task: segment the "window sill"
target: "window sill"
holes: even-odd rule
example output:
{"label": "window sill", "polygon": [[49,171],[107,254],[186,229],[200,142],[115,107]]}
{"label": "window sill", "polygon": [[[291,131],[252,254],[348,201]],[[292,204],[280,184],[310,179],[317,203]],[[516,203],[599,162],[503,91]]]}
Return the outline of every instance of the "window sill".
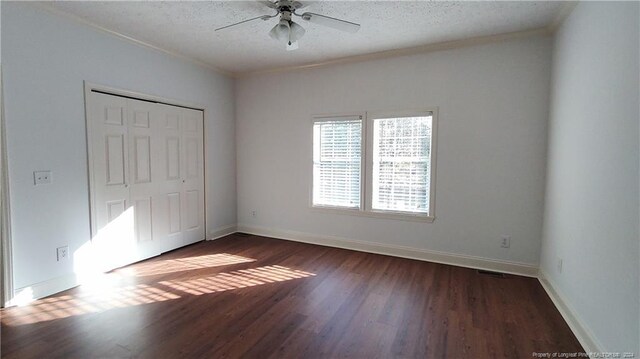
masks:
{"label": "window sill", "polygon": [[354,216],[397,220],[430,223],[434,222],[435,218],[436,217],[425,215],[394,212],[368,211],[364,210],[333,207],[317,206],[310,206],[309,208],[313,211],[321,213],[345,215],[350,215]]}

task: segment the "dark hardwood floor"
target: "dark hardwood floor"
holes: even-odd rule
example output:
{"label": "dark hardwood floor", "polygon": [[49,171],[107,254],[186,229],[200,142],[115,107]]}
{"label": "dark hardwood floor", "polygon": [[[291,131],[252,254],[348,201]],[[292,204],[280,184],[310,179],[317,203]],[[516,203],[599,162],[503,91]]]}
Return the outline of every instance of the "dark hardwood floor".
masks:
{"label": "dark hardwood floor", "polygon": [[38,301],[28,306],[2,309],[1,354],[8,358],[35,358],[142,357],[157,358],[194,357],[321,358],[325,357],[384,358],[531,358],[533,352],[582,352],[582,348],[536,279],[507,275],[502,278],[479,273],[471,269],[245,235],[236,234],[215,241],[203,242],[111,272],[92,286],[82,286]]}

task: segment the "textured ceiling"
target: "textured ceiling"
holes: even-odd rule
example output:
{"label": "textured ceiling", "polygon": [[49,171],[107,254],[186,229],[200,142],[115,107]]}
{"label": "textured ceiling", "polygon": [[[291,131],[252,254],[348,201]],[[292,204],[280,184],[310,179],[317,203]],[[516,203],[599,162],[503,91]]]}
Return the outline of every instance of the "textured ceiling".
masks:
{"label": "textured ceiling", "polygon": [[303,2],[309,5],[304,10],[356,22],[362,25],[359,33],[351,34],[309,23],[301,19],[295,20],[307,30],[298,50],[289,52],[267,35],[276,22],[276,18],[266,21],[259,20],[214,33],[215,28],[253,17],[275,12],[262,4],[250,1],[117,2],[73,1],[55,1],[45,5],[77,16],[94,24],[169,51],[176,52],[227,71],[237,73],[322,62],[333,59],[475,37],[541,28],[551,24],[565,5],[559,2],[446,2],[424,1],[327,1]]}

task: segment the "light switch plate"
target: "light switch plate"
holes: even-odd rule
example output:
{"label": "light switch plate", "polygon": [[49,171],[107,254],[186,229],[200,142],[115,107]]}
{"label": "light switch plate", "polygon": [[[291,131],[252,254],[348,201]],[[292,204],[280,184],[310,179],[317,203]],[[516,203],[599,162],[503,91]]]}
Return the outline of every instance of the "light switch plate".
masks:
{"label": "light switch plate", "polygon": [[37,185],[50,184],[52,180],[52,176],[51,171],[34,171],[34,185]]}

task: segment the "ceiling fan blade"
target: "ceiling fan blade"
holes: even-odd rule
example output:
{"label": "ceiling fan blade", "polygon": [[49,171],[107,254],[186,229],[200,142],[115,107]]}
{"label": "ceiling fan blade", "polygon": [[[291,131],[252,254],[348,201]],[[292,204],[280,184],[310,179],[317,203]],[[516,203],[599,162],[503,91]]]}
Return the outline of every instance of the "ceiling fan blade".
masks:
{"label": "ceiling fan blade", "polygon": [[261,15],[263,16],[260,16],[248,19],[235,23],[218,28],[213,31],[217,31],[222,30],[224,29],[242,24],[248,22],[253,21],[259,19],[266,20],[275,16],[265,15]]}
{"label": "ceiling fan blade", "polygon": [[277,7],[276,3],[266,0],[256,0],[256,1],[265,5],[268,7],[273,9],[277,9]]}
{"label": "ceiling fan blade", "polygon": [[327,16],[309,12],[304,12],[301,16],[304,20],[321,25],[322,25],[346,32],[355,33],[359,30],[360,26],[359,24]]}

